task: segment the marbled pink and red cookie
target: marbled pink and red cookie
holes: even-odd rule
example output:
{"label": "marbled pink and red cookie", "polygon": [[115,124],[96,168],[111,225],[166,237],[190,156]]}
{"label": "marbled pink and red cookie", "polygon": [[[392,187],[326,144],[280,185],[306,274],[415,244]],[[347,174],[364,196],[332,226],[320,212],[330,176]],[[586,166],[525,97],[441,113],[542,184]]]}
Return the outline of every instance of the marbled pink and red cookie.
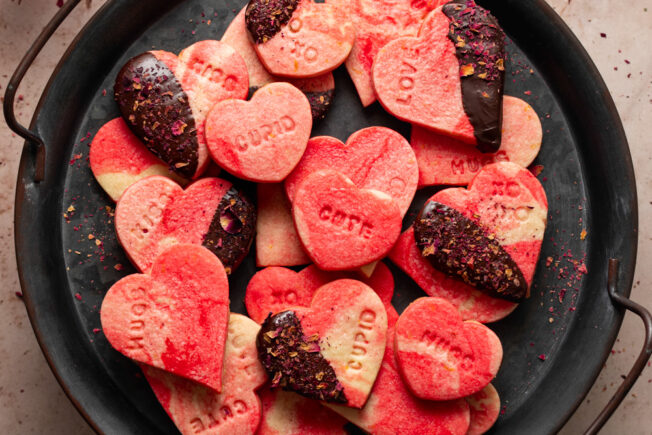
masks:
{"label": "marbled pink and red cookie", "polygon": [[471,415],[471,423],[467,435],[481,435],[487,432],[495,423],[500,413],[500,398],[496,389],[492,384],[488,384],[485,388],[465,398],[470,407]]}
{"label": "marbled pink and red cookie", "polygon": [[314,295],[319,288],[333,281],[341,279],[358,279],[373,289],[386,307],[391,306],[394,289],[394,280],[391,272],[387,266],[381,262],[369,278],[361,278],[353,272],[328,272],[320,270],[316,266],[311,265],[298,272],[282,267],[268,267],[256,273],[249,282],[246,290],[245,301],[247,312],[252,319],[258,323],[262,323],[269,314],[274,314],[295,306],[309,307]]}
{"label": "marbled pink and red cookie", "polygon": [[[365,431],[377,435],[414,434],[439,434],[462,435],[466,434],[470,423],[469,405],[462,399],[450,401],[433,401],[419,399],[408,390],[399,372],[395,356],[394,325],[390,323],[387,336],[387,344],[381,367],[369,398],[365,406],[359,410],[337,405],[328,404],[329,407]],[[392,307],[388,307],[388,318],[398,318],[398,314]]]}
{"label": "marbled pink and red cookie", "polygon": [[489,328],[475,321],[464,321],[455,307],[443,299],[426,297],[412,302],[400,316],[397,322],[395,333],[396,356],[401,374],[407,386],[413,394],[420,398],[428,400],[454,400],[476,393],[488,385],[498,372],[502,359],[502,346],[498,337]]}
{"label": "marbled pink and red cookie", "polygon": [[240,56],[229,46],[218,41],[200,41],[182,51],[179,57],[171,53],[163,51],[152,51],[141,54],[129,60],[118,74],[114,87],[115,98],[128,125],[150,150],[180,176],[190,179],[199,177],[206,168],[209,159],[204,132],[204,124],[210,108],[217,102],[229,98],[243,99],[247,97],[249,85],[246,65]]}
{"label": "marbled pink and red cookie", "polygon": [[90,145],[89,158],[91,171],[100,185],[113,200],[117,201],[127,187],[139,180],[148,176],[157,175],[165,176],[172,179],[181,184],[188,182],[169,169],[167,165],[153,155],[133,133],[122,118],[116,118],[103,125],[98,131]]}
{"label": "marbled pink and red cookie", "polygon": [[245,24],[245,6],[229,25],[224,34],[221,41],[229,45],[239,53],[246,63],[249,74],[249,93],[252,94],[263,86],[276,81],[287,81],[302,91],[309,100],[314,121],[323,119],[331,106],[334,95],[335,87],[334,77],[330,72],[316,77],[304,79],[286,79],[275,77],[268,72],[260,61],[254,49]]}
{"label": "marbled pink and red cookie", "polygon": [[518,302],[529,296],[529,290],[540,251],[547,220],[547,199],[543,188],[537,179],[528,170],[510,162],[490,164],[483,168],[471,182],[468,189],[456,188],[442,190],[428,200],[414,223],[415,240],[422,256],[437,269],[486,293],[490,296]]}
{"label": "marbled pink and red cookie", "polygon": [[379,191],[360,188],[344,175],[332,170],[322,170],[307,176],[299,185],[295,193],[293,204],[293,215],[297,232],[306,251],[315,264],[323,270],[349,270],[358,268],[384,257],[394,244],[400,233],[402,220],[400,211],[394,200],[388,195]]}
{"label": "marbled pink and red cookie", "polygon": [[312,126],[312,118],[310,105],[305,95],[295,87],[287,83],[280,82],[269,84],[256,91],[250,101],[228,100],[216,104],[211,111],[206,122],[206,138],[211,155],[220,166],[237,177],[256,182],[280,182],[293,170],[300,160],[306,148]]}
{"label": "marbled pink and red cookie", "polygon": [[278,266],[294,266],[307,264],[311,262],[304,250],[295,229],[290,203],[287,198],[282,184],[265,184],[259,183],[257,187],[257,203],[258,209],[256,229],[256,263],[257,267]]}
{"label": "marbled pink and red cookie", "polygon": [[256,212],[252,203],[228,181],[217,178],[204,178],[193,183],[184,191],[179,185],[164,177],[154,176],[139,181],[128,188],[117,203],[115,214],[116,233],[121,244],[132,262],[143,272],[147,272],[159,254],[169,246],[180,243],[202,245],[209,249],[220,259],[228,273],[236,269],[247,254],[254,238],[256,223]]}
{"label": "marbled pink and red cookie", "polygon": [[326,3],[349,10],[357,32],[356,39],[350,54],[346,61],[346,67],[360,97],[363,106],[370,106],[376,99],[371,76],[373,62],[378,51],[389,42],[399,37],[416,36],[424,18],[430,11],[448,0],[431,0],[423,1],[401,0],[326,0]]}
{"label": "marbled pink and red cookie", "polygon": [[412,129],[411,142],[419,167],[419,186],[440,185],[467,185],[481,168],[489,164],[504,161],[510,161],[524,167],[529,166],[538,154],[542,141],[542,130],[541,123],[534,109],[527,102],[515,97],[505,96],[503,103],[503,128],[501,145],[499,150],[494,154],[483,153],[448,136],[442,135],[415,125]]}
{"label": "marbled pink and red cookie", "polygon": [[502,107],[505,68],[504,33],[493,16],[486,10],[467,0],[452,1],[433,11],[426,17],[417,37],[398,38],[384,46],[376,55],[372,72],[373,82],[379,101],[387,110],[398,118],[456,138],[463,142],[476,145],[481,152],[497,152],[501,143]]}
{"label": "marbled pink and red cookie", "polygon": [[280,76],[305,78],[318,76],[332,71],[344,62],[349,54],[355,39],[355,28],[346,9],[340,8],[325,4],[315,3],[311,0],[250,0],[245,13],[245,23],[254,43],[254,47],[260,60],[271,74]]}
{"label": "marbled pink and red cookie", "polygon": [[259,357],[270,378],[272,388],[280,387],[297,392],[307,397],[357,408],[362,407],[366,402],[379,370],[386,344],[387,318],[385,307],[376,293],[368,286],[358,281],[345,279],[331,282],[322,287],[315,293],[310,308],[296,307],[267,318],[263,324],[257,339]]}
{"label": "marbled pink and red cookie", "polygon": [[214,435],[228,435],[233,434],[252,435],[256,433],[261,420],[261,408],[260,399],[256,392],[266,381],[266,374],[258,360],[255,342],[260,326],[243,315],[231,313],[229,317],[227,338],[224,349],[224,362],[221,393],[191,381],[149,366],[141,366],[148,382],[163,407],[182,434],[204,433]]}
{"label": "marbled pink and red cookie", "polygon": [[286,193],[292,202],[298,186],[307,176],[318,170],[331,169],[338,171],[348,177],[360,188],[377,190],[389,194],[396,202],[403,216],[407,211],[416,191],[418,179],[418,168],[413,150],[403,136],[393,130],[383,127],[368,127],[360,130],[352,134],[345,144],[338,139],[328,136],[320,136],[311,138],[302,159],[285,181]]}
{"label": "marbled pink and red cookie", "polygon": [[100,313],[102,329],[110,344],[117,350],[132,359],[194,381],[219,392],[222,387],[222,372],[229,308],[229,289],[227,277],[221,262],[206,248],[194,245],[176,245],[161,253],[153,264],[150,274],[135,274],[124,277],[111,287],[103,300]]}

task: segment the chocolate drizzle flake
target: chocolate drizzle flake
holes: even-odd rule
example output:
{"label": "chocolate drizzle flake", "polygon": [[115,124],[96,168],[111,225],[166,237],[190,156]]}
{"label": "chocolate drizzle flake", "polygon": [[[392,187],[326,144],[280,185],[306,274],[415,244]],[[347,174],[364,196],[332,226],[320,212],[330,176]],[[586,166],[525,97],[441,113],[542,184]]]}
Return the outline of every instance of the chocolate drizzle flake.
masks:
{"label": "chocolate drizzle flake", "polygon": [[463,107],[473,128],[478,150],[484,153],[493,153],[499,150],[502,133],[502,113],[505,67],[504,33],[497,21],[486,9],[476,5],[473,0],[454,0],[442,6],[442,12],[451,20],[448,37],[455,46],[459,65],[461,82]]}
{"label": "chocolate drizzle flake", "polygon": [[264,43],[273,37],[280,31],[281,27],[288,23],[299,3],[299,0],[250,0],[245,13],[245,20],[246,26],[255,43],[259,44]]}
{"label": "chocolate drizzle flake", "polygon": [[493,236],[485,231],[481,226],[453,208],[431,200],[424,207],[414,223],[415,240],[420,251],[432,264],[437,269],[483,291],[491,296],[515,302],[519,302],[528,296],[528,285],[519,267]]}
{"label": "chocolate drizzle flake", "polygon": [[220,260],[223,264],[228,275],[238,267],[248,253],[254,238],[256,223],[256,208],[237,188],[232,187],[224,196],[217,207],[208,231],[204,236],[202,245],[212,251]]}
{"label": "chocolate drizzle flake", "polygon": [[188,179],[194,177],[198,163],[198,146],[195,121],[188,99],[179,82],[167,65],[151,53],[147,52],[133,58],[126,63],[117,76],[114,88],[115,99],[118,103],[123,117],[131,129],[157,157],[169,165],[171,170]]}
{"label": "chocolate drizzle flake", "polygon": [[300,322],[294,311],[286,311],[273,315],[269,315],[263,323],[256,340],[259,359],[271,379],[271,387],[292,391],[313,399],[335,403],[347,403],[342,384],[338,380],[334,370],[329,363],[320,353],[319,336],[315,334],[309,338],[305,336]]}

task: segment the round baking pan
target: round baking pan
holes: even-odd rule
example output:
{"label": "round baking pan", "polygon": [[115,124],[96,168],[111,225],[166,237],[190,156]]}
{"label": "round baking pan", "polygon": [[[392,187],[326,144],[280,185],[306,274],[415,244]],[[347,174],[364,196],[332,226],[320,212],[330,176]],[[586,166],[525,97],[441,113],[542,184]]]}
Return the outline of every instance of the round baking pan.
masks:
{"label": "round baking pan", "polygon": [[[8,88],[5,112],[9,125],[28,139],[22,157],[18,179],[15,218],[16,248],[20,277],[28,312],[42,349],[62,387],[90,424],[99,432],[126,434],[177,432],[134,364],[112,349],[100,331],[99,309],[104,294],[116,280],[134,271],[115,238],[111,201],[94,180],[87,161],[90,140],[101,125],[119,114],[112,97],[112,86],[118,70],[130,57],[152,48],[176,52],[201,39],[219,39],[227,25],[244,4],[243,0],[109,0],[76,38],[47,84],[28,133],[17,125],[11,108],[16,87],[33,58],[53,30],[79,0],[67,3],[24,60]],[[503,321],[490,325],[499,335],[504,347],[504,363],[494,383],[501,395],[503,409],[492,433],[553,433],[571,416],[597,377],[621,325],[624,310],[616,306],[606,287],[609,274],[613,297],[623,299],[631,291],[637,244],[637,203],[633,170],[625,135],[610,95],[589,57],[565,25],[542,0],[487,0],[478,2],[493,11],[509,36],[506,93],[527,100],[541,117],[545,138],[536,164],[550,203],[549,220],[530,299]],[[385,125],[409,137],[409,126],[388,115],[377,103],[363,110],[345,69],[336,70],[336,96],[329,116],[313,128],[313,135],[329,134],[344,140],[353,132],[369,125]],[[244,312],[243,296],[246,285],[256,268],[252,254],[230,279],[232,311]],[[424,294],[409,277],[390,264],[396,280],[395,305],[400,312],[411,300]],[[420,190],[406,219],[407,226],[420,206],[436,189]],[[622,388],[626,391],[636,379],[636,368]],[[617,399],[603,416],[603,422],[618,404]],[[244,189],[253,193],[252,185],[240,182]]]}

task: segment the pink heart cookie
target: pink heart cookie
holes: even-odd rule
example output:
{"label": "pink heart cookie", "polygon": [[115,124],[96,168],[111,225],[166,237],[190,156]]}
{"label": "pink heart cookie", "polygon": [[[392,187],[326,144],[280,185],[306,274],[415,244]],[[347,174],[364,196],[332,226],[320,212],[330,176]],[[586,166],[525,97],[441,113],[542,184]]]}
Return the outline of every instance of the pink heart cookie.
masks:
{"label": "pink heart cookie", "polygon": [[261,417],[260,399],[256,393],[266,380],[266,374],[257,358],[255,339],[260,327],[245,316],[233,313],[229,315],[228,332],[224,352],[224,363],[221,393],[188,380],[149,366],[141,367],[152,389],[160,402],[181,433],[208,433],[216,435],[237,433],[245,435],[257,433]]}
{"label": "pink heart cookie", "polygon": [[216,104],[210,113],[206,123],[206,138],[211,155],[220,166],[237,177],[257,182],[280,182],[294,169],[304,152],[309,138],[312,126],[312,117],[309,103],[305,95],[295,87],[287,83],[273,83],[263,87],[255,93],[250,101],[229,100]]}
{"label": "pink heart cookie", "polygon": [[126,356],[139,362],[159,368],[177,375],[200,383],[219,392],[222,387],[222,369],[229,308],[229,287],[225,271],[220,261],[208,249],[194,245],[176,245],[164,252],[156,259],[150,274],[134,274],[121,279],[110,288],[102,303],[100,315],[103,330],[108,340],[114,348]]}
{"label": "pink heart cookie", "polygon": [[314,77],[332,71],[345,61],[351,50],[355,37],[355,29],[346,10],[325,4],[315,3],[311,0],[250,0],[246,10],[245,19],[247,28],[253,40],[255,49],[259,58],[269,72],[274,75],[289,77]]}
{"label": "pink heart cookie", "polygon": [[339,270],[354,269],[380,259],[385,256],[398,238],[401,227],[401,216],[399,208],[391,197],[378,191],[358,188],[353,182],[340,173],[330,170],[323,170],[310,175],[298,186],[293,203],[293,214],[297,232],[306,251],[317,266],[324,270]]}
{"label": "pink heart cookie", "polygon": [[118,200],[126,188],[140,179],[154,175],[166,176],[181,184],[188,182],[171,171],[165,163],[155,157],[131,131],[128,127],[123,118],[115,118],[105,124],[99,129],[90,145],[89,158],[91,170],[100,185],[114,201]]}
{"label": "pink heart cookie", "polygon": [[128,188],[117,203],[115,215],[116,232],[120,242],[132,262],[143,272],[147,272],[161,251],[172,245],[182,243],[202,245],[211,250],[223,263],[228,273],[237,268],[248,252],[255,234],[256,216],[254,205],[228,181],[217,178],[205,178],[192,183],[185,191],[178,185],[165,177],[153,176],[139,181]]}
{"label": "pink heart cookie", "polygon": [[372,289],[359,281],[343,279],[332,282],[320,288],[314,296],[310,308],[296,307],[267,318],[263,324],[257,340],[259,356],[272,381],[271,386],[296,391],[308,397],[358,408],[363,406],[370,392],[381,364],[386,342],[387,314],[382,302]]}
{"label": "pink heart cookie", "polygon": [[422,255],[439,270],[479,289],[494,297],[498,297],[517,302],[527,297],[540,251],[547,220],[547,202],[545,193],[540,183],[528,170],[508,161],[489,165],[483,168],[471,182],[468,189],[456,188],[442,190],[429,199],[416,220],[414,226],[415,239]]}
{"label": "pink heart cookie", "polygon": [[504,77],[504,36],[494,17],[485,10],[471,2],[450,2],[434,10],[426,17],[417,37],[398,38],[384,46],[375,57],[372,73],[374,87],[379,100],[385,109],[398,118],[455,138],[465,143],[476,145],[483,152],[497,152],[501,141],[502,104]]}
{"label": "pink heart cookie", "polygon": [[384,127],[369,127],[353,133],[345,144],[335,138],[328,136],[311,137],[302,159],[285,181],[286,193],[292,202],[299,184],[310,174],[318,170],[325,169],[337,170],[351,179],[358,187],[377,190],[392,196],[404,216],[416,192],[418,176],[418,169],[415,156],[407,141],[399,133]]}
{"label": "pink heart cookie", "polygon": [[330,107],[334,96],[335,81],[331,72],[316,77],[304,79],[286,79],[275,77],[269,73],[261,63],[250,39],[245,22],[245,6],[229,25],[224,34],[221,41],[233,47],[242,57],[246,63],[249,74],[249,88],[250,95],[263,86],[276,81],[288,81],[303,92],[309,100],[314,121],[324,118]]}
{"label": "pink heart cookie", "polygon": [[481,435],[487,432],[494,424],[499,417],[501,405],[500,398],[496,389],[492,384],[488,384],[485,388],[465,398],[469,404],[471,413],[471,421],[467,435]]}
{"label": "pink heart cookie", "polygon": [[505,96],[503,104],[503,131],[500,149],[494,154],[483,153],[450,137],[439,134],[418,126],[413,126],[411,139],[411,143],[419,165],[419,186],[438,185],[467,185],[481,168],[489,164],[502,161],[510,161],[524,167],[529,166],[535,158],[540,150],[542,139],[542,130],[541,123],[534,109],[526,102],[518,98]]}
{"label": "pink heart cookie", "polygon": [[496,376],[502,360],[502,346],[497,336],[488,327],[473,321],[464,322],[454,306],[442,299],[428,297],[418,299],[410,304],[397,320],[395,337],[396,355],[400,371],[408,387],[417,397],[428,400],[449,400],[461,398],[477,392],[484,388]]}

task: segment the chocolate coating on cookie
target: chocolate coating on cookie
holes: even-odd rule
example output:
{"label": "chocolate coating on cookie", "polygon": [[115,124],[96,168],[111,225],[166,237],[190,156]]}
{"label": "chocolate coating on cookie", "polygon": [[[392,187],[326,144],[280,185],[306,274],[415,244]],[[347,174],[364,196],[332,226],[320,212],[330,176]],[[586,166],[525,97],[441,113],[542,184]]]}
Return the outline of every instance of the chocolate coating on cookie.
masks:
{"label": "chocolate coating on cookie", "polygon": [[331,106],[334,95],[334,88],[329,90],[320,92],[304,92],[310,104],[313,121],[324,119],[327,113]]}
{"label": "chocolate coating on cookie", "polygon": [[228,275],[239,266],[248,253],[254,238],[256,225],[256,208],[243,194],[233,186],[224,196],[218,206],[212,220],[208,231],[205,235],[202,245],[212,251],[222,262]]}
{"label": "chocolate coating on cookie", "polygon": [[429,260],[436,269],[441,271],[483,291],[491,296],[515,302],[519,302],[527,296],[528,290],[527,282],[518,266],[493,235],[488,234],[482,227],[455,209],[431,200],[424,207],[415,221],[414,230],[416,243],[423,256]]}
{"label": "chocolate coating on cookie", "polygon": [[257,337],[256,343],[259,359],[271,379],[271,388],[281,387],[286,390],[293,391],[313,399],[336,403],[347,403],[342,384],[338,381],[334,370],[329,363],[320,353],[319,338],[316,334],[310,337],[305,336],[300,322],[294,311],[285,311],[274,315],[269,315],[263,323]]}
{"label": "chocolate coating on cookie", "polygon": [[454,0],[442,6],[442,12],[451,20],[448,37],[455,46],[460,69],[463,108],[473,127],[478,149],[482,152],[491,153],[497,152],[501,144],[502,128],[502,109],[505,66],[504,33],[497,21],[486,9],[476,5],[473,0]]}
{"label": "chocolate coating on cookie", "polygon": [[281,27],[288,23],[293,13],[299,4],[299,0],[250,0],[245,13],[245,20],[246,26],[255,43],[259,44],[264,43],[273,37],[280,31]]}
{"label": "chocolate coating on cookie", "polygon": [[137,56],[128,61],[118,74],[114,87],[115,99],[118,103],[123,117],[133,132],[142,139],[149,150],[170,166],[171,170],[186,178],[192,178],[196,173],[198,162],[198,146],[195,121],[188,98],[181,85],[168,66],[151,53],[147,52]]}

